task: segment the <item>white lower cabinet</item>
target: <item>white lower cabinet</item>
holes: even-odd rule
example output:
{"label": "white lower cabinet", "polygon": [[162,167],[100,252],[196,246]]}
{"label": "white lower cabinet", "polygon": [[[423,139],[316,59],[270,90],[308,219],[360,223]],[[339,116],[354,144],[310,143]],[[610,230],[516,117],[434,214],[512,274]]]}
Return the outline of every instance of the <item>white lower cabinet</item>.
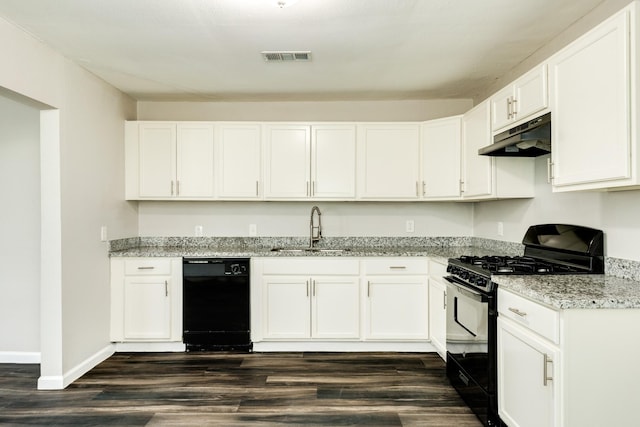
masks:
{"label": "white lower cabinet", "polygon": [[115,342],[163,342],[182,341],[182,258],[118,258],[111,261],[111,340]]}
{"label": "white lower cabinet", "polygon": [[252,340],[257,351],[285,350],[350,351],[368,350],[375,351],[434,351],[429,342],[429,317],[426,258],[291,257],[252,258]]}
{"label": "white lower cabinet", "polygon": [[446,324],[447,300],[446,285],[443,280],[446,273],[446,265],[429,259],[429,306],[428,310],[429,314],[429,334],[432,344],[441,357],[446,361]]}
{"label": "white lower cabinet", "polygon": [[637,407],[638,403],[636,379],[640,377],[640,365],[636,362],[640,348],[637,338],[640,334],[640,309],[578,308],[555,310],[500,288],[498,292],[498,405],[500,418],[510,427],[559,427],[612,426],[629,427],[638,425]]}
{"label": "white lower cabinet", "polygon": [[262,296],[262,330],[264,339],[287,340],[314,339],[358,339],[360,335],[360,303],[359,264],[357,260],[325,258],[306,259],[278,258],[262,260],[261,292]]}
{"label": "white lower cabinet", "polygon": [[365,339],[400,340],[423,340],[428,339],[428,301],[427,278],[427,258],[382,258],[363,261],[366,278],[366,314]]}

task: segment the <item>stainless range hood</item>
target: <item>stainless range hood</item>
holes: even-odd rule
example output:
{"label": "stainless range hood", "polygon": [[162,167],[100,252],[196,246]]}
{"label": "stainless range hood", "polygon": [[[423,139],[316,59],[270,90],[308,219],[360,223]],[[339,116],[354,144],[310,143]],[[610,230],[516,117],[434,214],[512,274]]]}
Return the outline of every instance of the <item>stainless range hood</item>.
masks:
{"label": "stainless range hood", "polygon": [[521,125],[495,135],[494,138],[494,143],[478,150],[478,155],[497,156],[526,157],[534,157],[550,153],[551,149],[551,113],[546,114]]}

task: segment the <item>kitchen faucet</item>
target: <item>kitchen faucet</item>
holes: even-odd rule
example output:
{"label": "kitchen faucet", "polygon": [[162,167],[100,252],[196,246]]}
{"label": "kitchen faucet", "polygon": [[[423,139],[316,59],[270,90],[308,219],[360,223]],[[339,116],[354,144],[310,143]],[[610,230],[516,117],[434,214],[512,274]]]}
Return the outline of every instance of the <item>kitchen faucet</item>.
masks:
{"label": "kitchen faucet", "polygon": [[[321,212],[317,206],[313,206],[311,210],[310,221],[310,248],[313,248],[317,242],[319,242],[322,237]],[[314,213],[317,213],[317,226],[314,225]]]}

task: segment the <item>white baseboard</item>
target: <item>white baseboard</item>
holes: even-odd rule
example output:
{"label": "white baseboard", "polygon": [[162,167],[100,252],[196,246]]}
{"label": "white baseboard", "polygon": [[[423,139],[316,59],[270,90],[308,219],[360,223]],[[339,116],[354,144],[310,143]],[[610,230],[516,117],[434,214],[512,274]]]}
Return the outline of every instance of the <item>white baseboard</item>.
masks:
{"label": "white baseboard", "polygon": [[41,352],[27,352],[5,351],[0,351],[0,363],[28,364],[41,364]]}
{"label": "white baseboard", "polygon": [[185,352],[186,348],[185,344],[181,342],[119,342],[115,344],[115,351],[118,352]]}
{"label": "white baseboard", "polygon": [[296,342],[274,341],[253,342],[253,351],[256,352],[347,352],[436,352],[436,348],[429,342],[330,342],[302,341]]}
{"label": "white baseboard", "polygon": [[110,344],[97,352],[74,367],[61,376],[41,376],[38,380],[38,390],[56,390],[63,389],[115,353],[115,349],[113,344]]}

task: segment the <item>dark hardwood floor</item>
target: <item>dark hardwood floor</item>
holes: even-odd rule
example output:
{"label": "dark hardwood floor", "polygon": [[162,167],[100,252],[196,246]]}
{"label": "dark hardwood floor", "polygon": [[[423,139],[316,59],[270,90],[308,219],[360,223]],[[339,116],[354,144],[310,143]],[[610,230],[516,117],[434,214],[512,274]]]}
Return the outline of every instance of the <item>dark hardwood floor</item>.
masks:
{"label": "dark hardwood floor", "polygon": [[64,390],[56,391],[36,391],[39,365],[0,364],[0,425],[5,426],[284,426],[405,426],[474,427],[482,425],[446,381],[443,361],[435,354],[357,353],[255,353],[251,354],[217,353],[118,353],[95,368]]}

